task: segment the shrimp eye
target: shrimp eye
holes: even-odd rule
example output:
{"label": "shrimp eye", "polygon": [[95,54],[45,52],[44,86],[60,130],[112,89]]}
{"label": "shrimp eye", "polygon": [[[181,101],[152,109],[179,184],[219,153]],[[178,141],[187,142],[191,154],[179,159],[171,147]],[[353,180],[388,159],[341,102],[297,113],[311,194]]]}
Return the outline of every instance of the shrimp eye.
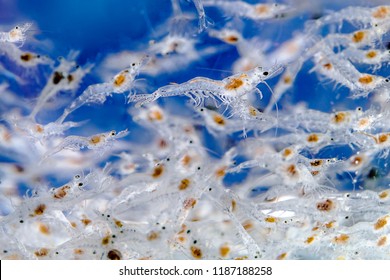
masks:
{"label": "shrimp eye", "polygon": [[134,63],[132,63],[133,68],[136,64]]}
{"label": "shrimp eye", "polygon": [[389,82],[389,79],[385,79],[385,82]]}
{"label": "shrimp eye", "polygon": [[75,179],[79,179],[81,176],[77,174],[77,175],[74,176]]}
{"label": "shrimp eye", "polygon": [[15,29],[19,29],[19,27],[17,26],[15,26]]}
{"label": "shrimp eye", "polygon": [[263,75],[266,76],[269,74],[266,70],[264,73],[263,71]]}
{"label": "shrimp eye", "polygon": [[116,134],[116,132],[115,131],[111,131],[110,135],[113,136],[117,135]]}

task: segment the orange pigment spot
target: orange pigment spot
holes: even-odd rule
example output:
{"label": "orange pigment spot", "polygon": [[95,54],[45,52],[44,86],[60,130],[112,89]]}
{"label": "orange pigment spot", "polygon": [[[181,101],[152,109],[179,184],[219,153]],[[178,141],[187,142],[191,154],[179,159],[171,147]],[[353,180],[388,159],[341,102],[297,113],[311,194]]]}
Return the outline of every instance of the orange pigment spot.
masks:
{"label": "orange pigment spot", "polygon": [[311,236],[307,238],[305,242],[305,243],[310,244],[315,240],[314,236]]}
{"label": "orange pigment spot", "polygon": [[223,126],[225,125],[225,121],[223,117],[220,115],[214,115],[213,118],[214,122],[219,125]]}
{"label": "orange pigment spot", "polygon": [[376,57],[377,55],[376,51],[370,51],[366,53],[366,57],[371,59],[372,58]]}
{"label": "orange pigment spot", "polygon": [[377,10],[373,12],[372,16],[375,18],[380,19],[384,19],[390,12],[390,8],[382,6],[377,9]]}
{"label": "orange pigment spot", "polygon": [[183,205],[184,209],[188,210],[189,209],[194,207],[197,202],[196,199],[192,198],[188,198],[184,201]]}
{"label": "orange pigment spot", "polygon": [[287,253],[284,253],[280,254],[278,257],[277,255],[277,260],[283,260],[287,257]]}
{"label": "orange pigment spot", "polygon": [[332,200],[328,199],[326,201],[317,203],[317,209],[320,211],[330,211],[334,208],[334,204]]}
{"label": "orange pigment spot", "polygon": [[235,90],[242,86],[245,83],[241,80],[243,79],[237,78],[232,78],[230,82],[226,85],[225,84],[225,89],[230,90]]}
{"label": "orange pigment spot", "polygon": [[327,70],[331,70],[333,67],[331,63],[325,63],[327,64],[323,64],[323,67]]}
{"label": "orange pigment spot", "polygon": [[68,191],[70,188],[70,187],[66,185],[62,187],[55,191],[54,195],[53,196],[54,198],[59,199],[60,199],[66,196]]}
{"label": "orange pigment spot", "polygon": [[283,77],[283,82],[286,84],[291,84],[292,80],[292,77],[288,75]]}
{"label": "orange pigment spot", "polygon": [[344,122],[346,119],[346,113],[344,112],[339,112],[335,114],[333,119],[335,123],[339,124],[340,123]]}
{"label": "orange pigment spot", "polygon": [[380,199],[384,199],[388,197],[389,193],[388,191],[381,191],[383,192],[379,193],[379,197]]}
{"label": "orange pigment spot", "polygon": [[25,53],[21,55],[20,58],[22,60],[26,62],[30,61],[33,57],[33,55],[29,53]]}
{"label": "orange pigment spot", "polygon": [[48,226],[42,223],[40,223],[39,226],[39,230],[42,234],[47,235],[51,234],[50,233],[50,230]]}
{"label": "orange pigment spot", "polygon": [[317,167],[322,165],[323,163],[323,161],[321,160],[315,160],[309,163],[311,164],[309,165]]}
{"label": "orange pigment spot", "polygon": [[346,234],[341,234],[333,238],[334,243],[342,245],[340,244],[346,244],[348,241],[350,237]]}
{"label": "orange pigment spot", "polygon": [[237,36],[231,35],[226,37],[225,36],[224,41],[228,43],[233,43],[231,44],[238,42],[239,38]]}
{"label": "orange pigment spot", "polygon": [[39,249],[40,250],[34,252],[34,254],[38,257],[42,257],[46,256],[49,252],[49,250],[45,248],[43,248]]}
{"label": "orange pigment spot", "polygon": [[163,173],[164,169],[163,165],[159,165],[155,167],[153,171],[152,176],[153,178],[157,178],[160,177]]}
{"label": "orange pigment spot", "polygon": [[385,236],[383,236],[379,238],[377,244],[378,246],[382,246],[386,245],[387,241],[387,237]]}
{"label": "orange pigment spot", "polygon": [[372,83],[374,79],[373,78],[371,75],[366,75],[361,77],[360,77],[358,81],[362,84],[368,84]]}
{"label": "orange pigment spot", "polygon": [[191,246],[191,248],[190,248],[192,256],[196,259],[201,259],[202,257],[202,252],[200,248],[195,246]]}
{"label": "orange pigment spot", "polygon": [[230,249],[228,245],[222,245],[219,250],[220,254],[221,257],[226,258],[230,252]]}
{"label": "orange pigment spot", "polygon": [[353,35],[352,41],[355,43],[359,43],[360,42],[364,39],[365,35],[365,32],[361,31],[357,31],[359,32],[355,32]]}
{"label": "orange pigment spot", "polygon": [[151,121],[159,121],[163,120],[163,115],[160,111],[156,110],[154,110],[150,112],[149,111],[148,118]]}
{"label": "orange pigment spot", "polygon": [[34,213],[36,215],[42,215],[44,212],[46,208],[46,205],[45,204],[41,204],[39,205],[35,208]]}
{"label": "orange pigment spot", "polygon": [[378,143],[380,144],[386,142],[388,139],[388,135],[384,134],[382,134],[378,136]]}
{"label": "orange pigment spot", "polygon": [[88,226],[92,221],[90,219],[84,218],[85,219],[81,219],[81,222],[86,226]]}
{"label": "orange pigment spot", "polygon": [[149,241],[152,241],[158,239],[159,237],[159,233],[154,231],[150,232],[147,236],[147,240]]}
{"label": "orange pigment spot", "polygon": [[42,125],[37,124],[36,127],[36,131],[39,133],[43,133],[44,131],[44,129]]}
{"label": "orange pigment spot", "polygon": [[387,217],[382,218],[378,219],[374,225],[374,229],[377,230],[378,230],[386,226],[387,224]]}
{"label": "orange pigment spot", "polygon": [[102,240],[102,242],[101,240],[102,245],[108,245],[110,241],[110,236],[105,236]]}
{"label": "orange pigment spot", "polygon": [[248,220],[249,221],[245,221],[242,225],[245,230],[248,231],[254,228],[254,226],[252,222]]}
{"label": "orange pigment spot", "polygon": [[181,181],[178,187],[179,190],[184,190],[188,188],[190,184],[190,180],[186,178],[182,180]]}
{"label": "orange pigment spot", "polygon": [[91,142],[89,143],[95,145],[98,144],[100,141],[101,143],[101,136],[96,135],[91,137],[89,142]]}
{"label": "orange pigment spot", "polygon": [[277,220],[277,218],[270,216],[266,218],[265,217],[265,221],[269,223],[275,223]]}
{"label": "orange pigment spot", "polygon": [[124,74],[120,74],[115,78],[114,83],[114,85],[118,87],[122,85],[125,81],[126,78]]}
{"label": "orange pigment spot", "polygon": [[261,14],[266,14],[269,10],[268,6],[264,5],[259,4],[261,5],[256,5],[255,9],[256,11],[256,13]]}
{"label": "orange pigment spot", "polygon": [[226,173],[225,170],[226,172],[226,167],[222,167],[218,169],[217,169],[215,173],[216,177],[224,177]]}
{"label": "orange pigment spot", "polygon": [[307,137],[307,141],[310,142],[318,142],[319,140],[319,138],[317,134],[311,134]]}

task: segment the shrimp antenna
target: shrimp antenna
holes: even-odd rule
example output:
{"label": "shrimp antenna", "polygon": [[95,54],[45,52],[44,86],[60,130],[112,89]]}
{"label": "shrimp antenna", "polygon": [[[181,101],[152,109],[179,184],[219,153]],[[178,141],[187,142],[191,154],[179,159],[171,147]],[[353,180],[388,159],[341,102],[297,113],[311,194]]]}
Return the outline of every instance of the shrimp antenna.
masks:
{"label": "shrimp antenna", "polygon": [[[271,93],[271,99],[273,99],[274,105],[275,103],[276,115],[276,125],[275,136],[277,136],[278,128],[279,112],[279,110],[276,98],[275,97],[272,89],[264,80],[264,83],[270,91]],[[271,102],[273,101],[269,101]]]}

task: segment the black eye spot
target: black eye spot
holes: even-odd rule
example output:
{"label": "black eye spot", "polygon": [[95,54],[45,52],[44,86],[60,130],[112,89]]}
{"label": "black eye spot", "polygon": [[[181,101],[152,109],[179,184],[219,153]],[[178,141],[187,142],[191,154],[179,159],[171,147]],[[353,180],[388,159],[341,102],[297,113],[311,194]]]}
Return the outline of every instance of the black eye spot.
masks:
{"label": "black eye spot", "polygon": [[389,79],[385,79],[385,82],[389,82]]}
{"label": "black eye spot", "polygon": [[83,187],[83,182],[82,184],[81,182],[77,185],[81,187],[82,185]]}
{"label": "black eye spot", "polygon": [[132,63],[133,68],[136,64],[134,63]]}
{"label": "black eye spot", "polygon": [[17,27],[16,25],[15,29],[19,29],[18,25]]}
{"label": "black eye spot", "polygon": [[264,73],[263,71],[263,75],[266,76],[269,74],[266,70]]}

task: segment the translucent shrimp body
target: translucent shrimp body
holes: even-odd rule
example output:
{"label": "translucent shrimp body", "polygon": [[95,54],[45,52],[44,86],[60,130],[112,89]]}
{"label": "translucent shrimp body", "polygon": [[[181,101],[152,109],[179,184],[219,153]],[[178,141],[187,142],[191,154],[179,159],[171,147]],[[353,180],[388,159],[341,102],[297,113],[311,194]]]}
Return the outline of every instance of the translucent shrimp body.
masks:
{"label": "translucent shrimp body", "polygon": [[30,22],[28,22],[21,25],[16,26],[13,28],[8,32],[0,32],[0,42],[18,43],[22,43],[20,44],[23,45],[26,39],[26,33],[30,28],[33,24]]}
{"label": "translucent shrimp body", "polygon": [[51,65],[54,63],[53,62],[49,57],[40,55],[32,52],[27,51],[23,51],[20,49],[15,45],[11,43],[5,43],[2,45],[0,45],[0,54],[4,53],[6,56],[19,65],[26,68],[30,67],[34,67],[38,65]]}
{"label": "translucent shrimp body", "polygon": [[117,133],[117,132],[113,130],[105,133],[96,134],[89,137],[75,136],[70,136],[66,137],[63,141],[52,150],[47,152],[43,157],[42,161],[55,154],[65,149],[73,150],[76,151],[85,148],[93,150],[98,150],[101,154],[108,148],[112,145],[112,141],[116,139],[124,137],[128,134],[128,130],[121,131]]}
{"label": "translucent shrimp body", "polygon": [[98,104],[102,104],[107,100],[105,99],[113,93],[121,94],[125,92],[130,90],[134,84],[135,78],[139,73],[140,69],[148,60],[148,56],[144,56],[138,63],[132,63],[130,67],[123,70],[112,78],[110,82],[92,85],[87,88],[84,92],[67,107],[62,115],[56,122],[58,123],[62,123],[70,113],[83,106],[84,105],[93,103]]}
{"label": "translucent shrimp body", "polygon": [[287,5],[277,4],[262,4],[252,5],[248,3],[240,1],[231,1],[211,0],[202,1],[204,6],[211,6],[216,7],[222,10],[226,13],[235,16],[248,18],[254,20],[263,20],[284,17],[287,13],[291,13],[293,10],[293,8]]}
{"label": "translucent shrimp body", "polygon": [[130,98],[128,102],[137,102],[135,106],[139,107],[146,103],[152,102],[162,97],[180,96],[184,95],[190,98],[194,101],[194,105],[197,107],[203,104],[206,98],[210,98],[215,102],[219,100],[224,105],[231,105],[232,102],[239,100],[246,99],[245,95],[251,92],[260,92],[257,88],[258,84],[263,83],[267,80],[280,73],[284,68],[280,65],[276,65],[267,71],[266,71],[261,67],[257,67],[249,71],[233,75],[221,80],[214,80],[203,77],[196,77],[182,84],[168,85],[160,88],[151,94],[147,94],[135,95]]}

